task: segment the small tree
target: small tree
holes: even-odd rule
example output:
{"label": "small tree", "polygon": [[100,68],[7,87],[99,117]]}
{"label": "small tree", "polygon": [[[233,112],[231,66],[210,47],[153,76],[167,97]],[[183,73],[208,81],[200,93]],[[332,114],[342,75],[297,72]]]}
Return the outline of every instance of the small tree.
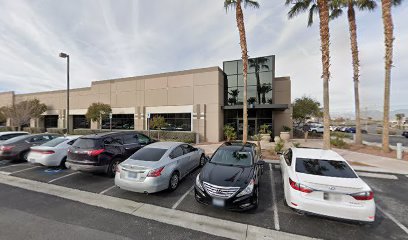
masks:
{"label": "small tree", "polygon": [[236,132],[234,128],[234,127],[231,126],[227,124],[227,125],[224,126],[224,135],[227,140],[228,141],[235,140],[236,138]]}
{"label": "small tree", "polygon": [[100,130],[102,127],[102,119],[107,117],[112,111],[111,106],[108,104],[106,104],[98,102],[99,103],[92,103],[88,108],[86,115],[87,120],[91,122],[91,121],[95,121],[99,123]]}
{"label": "small tree", "polygon": [[150,121],[150,125],[149,127],[153,129],[157,129],[158,131],[158,138],[160,141],[160,133],[161,129],[167,125],[165,118],[162,116],[154,116]]}
{"label": "small tree", "polygon": [[399,113],[395,114],[396,119],[398,123],[398,127],[401,128],[403,124],[402,125],[402,121],[405,116],[405,114],[403,113]]}
{"label": "small tree", "polygon": [[294,103],[293,104],[293,112],[292,117],[294,122],[298,127],[302,124],[304,125],[307,119],[308,119],[315,116],[320,116],[321,114],[320,108],[320,103],[317,101],[309,97],[305,96],[303,96],[303,97],[295,99]]}
{"label": "small tree", "polygon": [[3,107],[1,112],[4,114],[5,118],[10,118],[12,122],[12,125],[18,126],[18,130],[21,130],[21,125],[25,125],[30,123],[30,119],[40,117],[42,113],[43,113],[47,110],[47,106],[39,101],[38,99],[33,99],[29,100],[26,100],[13,105],[14,106]]}

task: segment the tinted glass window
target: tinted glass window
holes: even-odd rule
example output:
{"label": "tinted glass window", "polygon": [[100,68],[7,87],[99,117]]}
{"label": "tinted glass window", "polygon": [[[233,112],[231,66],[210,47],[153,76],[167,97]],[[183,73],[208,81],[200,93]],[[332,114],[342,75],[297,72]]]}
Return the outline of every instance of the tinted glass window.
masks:
{"label": "tinted glass window", "polygon": [[178,147],[174,149],[170,155],[170,156],[172,159],[182,156],[184,153],[181,147]]}
{"label": "tinted glass window", "polygon": [[251,166],[253,162],[251,153],[249,152],[244,152],[238,151],[231,149],[220,149],[218,150],[217,150],[213,157],[212,157],[210,162],[212,163],[225,165],[240,166]]}
{"label": "tinted glass window", "polygon": [[46,139],[46,136],[36,136],[32,138],[31,137],[30,142],[39,142],[44,141],[50,139],[47,137]]}
{"label": "tinted glass window", "polygon": [[136,134],[128,134],[130,135],[125,135],[123,136],[124,142],[124,144],[136,144],[138,143],[138,139]]}
{"label": "tinted glass window", "polygon": [[289,151],[288,149],[284,155],[285,160],[288,166],[290,166],[292,162],[292,151],[290,148]]}
{"label": "tinted glass window", "polygon": [[353,171],[346,163],[342,161],[326,160],[315,159],[297,158],[296,161],[296,172],[322,176],[332,177],[349,178],[357,178],[356,174]]}
{"label": "tinted glass window", "polygon": [[188,145],[183,145],[182,147],[185,155],[186,154],[187,154],[194,151],[194,148],[192,146]]}
{"label": "tinted glass window", "polygon": [[24,136],[20,136],[13,138],[10,139],[2,143],[3,144],[13,143],[24,140],[28,139],[29,137],[28,138],[25,134]]}
{"label": "tinted glass window", "polygon": [[150,138],[142,134],[137,134],[138,139],[141,144],[148,144],[150,142]]}
{"label": "tinted glass window", "polygon": [[167,150],[168,149],[152,148],[142,148],[131,156],[130,159],[136,160],[149,161],[159,161],[165,153]]}
{"label": "tinted glass window", "polygon": [[0,135],[0,140],[7,140],[11,138],[11,135],[2,135],[1,137]]}
{"label": "tinted glass window", "polygon": [[237,68],[237,61],[232,61],[230,62],[224,62],[224,69],[223,69],[226,74],[228,75],[233,74],[237,74],[238,69]]}
{"label": "tinted glass window", "polygon": [[93,149],[101,147],[101,141],[100,139],[82,138],[78,138],[73,145],[74,147],[82,149]]}
{"label": "tinted glass window", "polygon": [[67,139],[63,137],[58,137],[60,138],[56,138],[41,145],[43,146],[54,147],[66,141]]}

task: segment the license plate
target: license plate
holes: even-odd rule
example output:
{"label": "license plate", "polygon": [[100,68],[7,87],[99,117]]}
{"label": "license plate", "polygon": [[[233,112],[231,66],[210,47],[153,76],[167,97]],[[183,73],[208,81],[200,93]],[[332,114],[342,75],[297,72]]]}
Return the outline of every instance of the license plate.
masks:
{"label": "license plate", "polygon": [[225,205],[225,201],[222,199],[213,199],[212,202],[214,206],[220,207],[224,207]]}
{"label": "license plate", "polygon": [[128,172],[127,175],[128,178],[134,179],[138,179],[139,178],[139,174],[134,172]]}
{"label": "license plate", "polygon": [[341,196],[340,194],[328,193],[324,193],[323,198],[324,196],[324,200],[333,201],[341,201]]}

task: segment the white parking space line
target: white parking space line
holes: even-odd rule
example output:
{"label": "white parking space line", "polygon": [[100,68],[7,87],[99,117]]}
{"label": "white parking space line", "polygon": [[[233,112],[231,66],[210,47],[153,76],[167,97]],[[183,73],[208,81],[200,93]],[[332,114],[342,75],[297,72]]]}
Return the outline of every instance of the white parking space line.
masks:
{"label": "white parking space line", "polygon": [[48,183],[52,183],[58,180],[71,176],[80,173],[78,172],[74,172],[69,174],[53,179],[49,181],[48,182]]}
{"label": "white parking space line", "polygon": [[394,180],[398,180],[398,177],[395,175],[385,174],[375,173],[361,172],[357,172],[357,173],[359,176],[375,178],[387,179]]}
{"label": "white parking space line", "polygon": [[183,194],[181,198],[172,206],[172,209],[176,209],[179,205],[192,190],[193,190],[194,186],[193,184],[193,186],[189,188],[187,192]]}
{"label": "white parking space line", "polygon": [[100,192],[99,194],[103,194],[102,195],[111,190],[115,188],[117,186],[115,185],[112,186]]}
{"label": "white parking space line", "polygon": [[406,233],[408,234],[408,228],[405,226],[400,222],[396,219],[390,214],[384,210],[379,206],[377,205],[376,207],[385,215],[391,220],[398,226]]}
{"label": "white parking space line", "polygon": [[272,165],[270,164],[269,163],[270,173],[271,182],[272,196],[273,202],[274,220],[275,230],[280,230],[279,218],[278,213],[277,203],[275,187],[275,183],[274,178]]}
{"label": "white parking space line", "polygon": [[43,166],[35,166],[33,167],[32,167],[16,171],[8,173],[10,174],[7,175],[9,175],[22,172],[27,171],[33,169],[39,168]]}
{"label": "white parking space line", "polygon": [[14,166],[18,165],[22,166],[27,165],[31,165],[27,163],[23,164],[17,163],[18,164],[13,164],[5,166],[0,167],[0,169],[2,169]]}

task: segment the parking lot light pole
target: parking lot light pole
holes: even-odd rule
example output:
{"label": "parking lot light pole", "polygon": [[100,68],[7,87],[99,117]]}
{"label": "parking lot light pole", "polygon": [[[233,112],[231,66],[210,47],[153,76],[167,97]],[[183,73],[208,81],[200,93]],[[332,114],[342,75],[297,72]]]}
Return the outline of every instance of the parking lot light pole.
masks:
{"label": "parking lot light pole", "polygon": [[68,133],[70,128],[69,127],[69,97],[70,81],[69,77],[70,67],[69,68],[70,63],[69,59],[69,55],[63,52],[62,51],[59,55],[59,57],[63,58],[67,58],[67,104],[66,119],[66,123],[67,133]]}

